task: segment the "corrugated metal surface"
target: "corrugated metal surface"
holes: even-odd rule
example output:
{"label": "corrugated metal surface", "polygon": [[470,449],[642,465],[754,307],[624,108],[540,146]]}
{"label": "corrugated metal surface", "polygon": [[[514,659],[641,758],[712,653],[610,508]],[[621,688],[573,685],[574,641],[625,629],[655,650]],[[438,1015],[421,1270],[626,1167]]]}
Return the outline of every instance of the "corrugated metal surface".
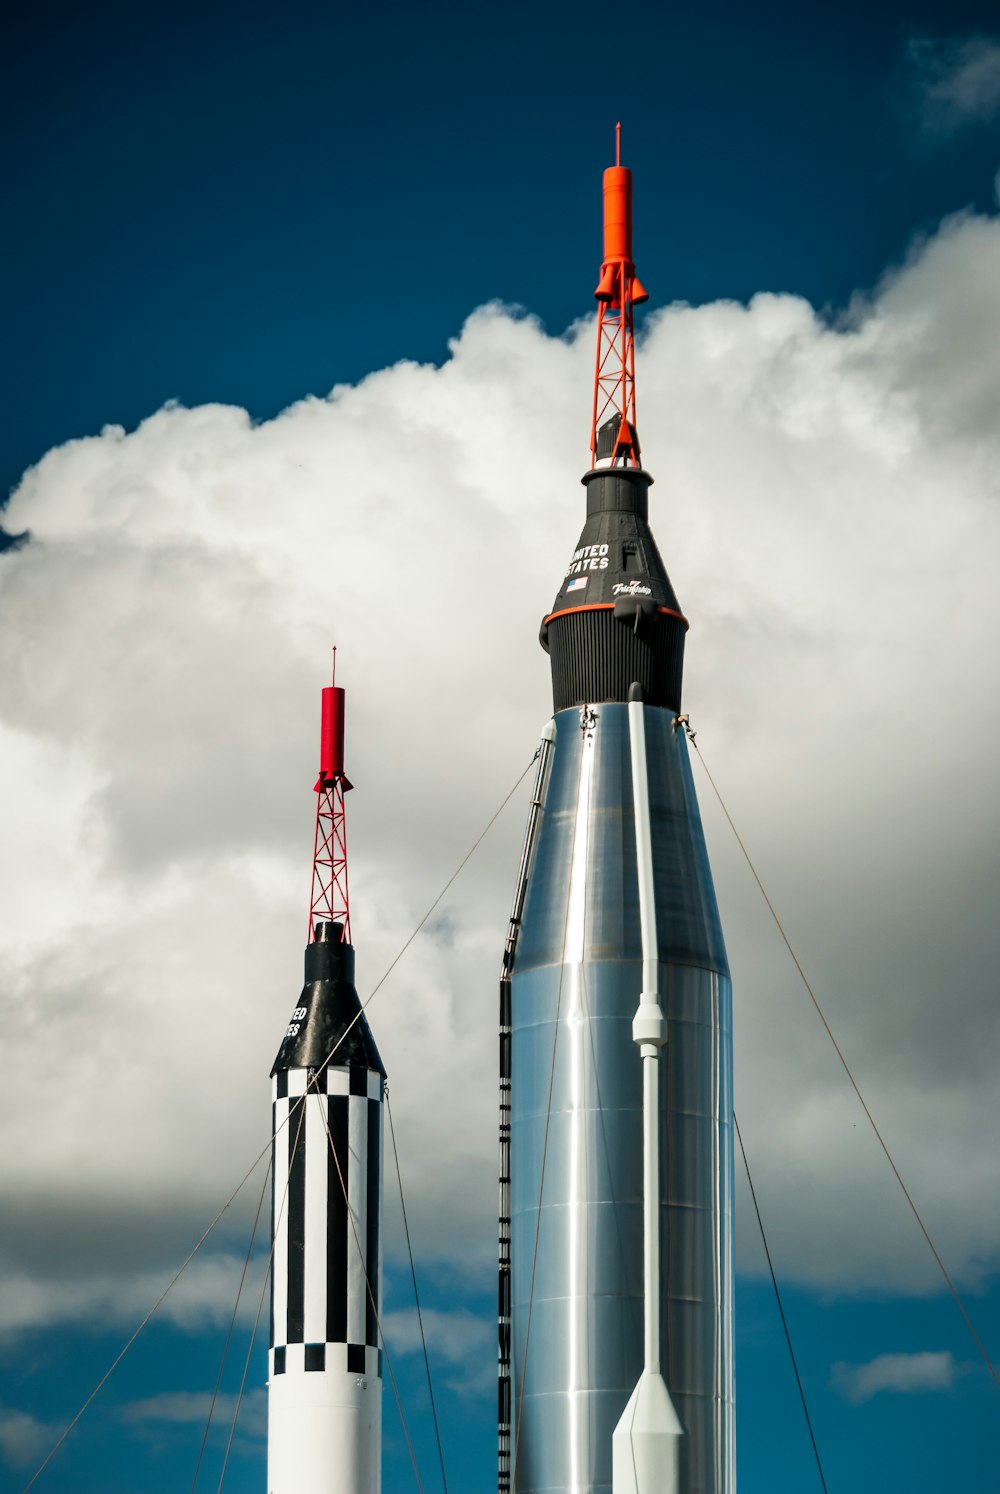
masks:
{"label": "corrugated metal surface", "polygon": [[625,702],[631,684],[638,681],[648,702],[676,712],[680,709],[685,628],[681,619],[658,615],[652,622],[641,622],[638,634],[630,620],[620,622],[611,610],[576,611],[554,619],[549,625],[547,637],[551,660],[555,711],[587,702]]}

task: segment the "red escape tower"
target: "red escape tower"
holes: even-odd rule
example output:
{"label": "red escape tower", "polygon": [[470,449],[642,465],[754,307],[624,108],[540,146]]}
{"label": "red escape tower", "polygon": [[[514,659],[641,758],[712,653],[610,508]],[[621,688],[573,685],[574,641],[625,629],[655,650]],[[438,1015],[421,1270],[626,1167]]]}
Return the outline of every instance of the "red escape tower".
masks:
{"label": "red escape tower", "polygon": [[317,925],[331,923],[342,926],[342,943],[351,943],[344,796],[353,786],[344,773],[345,721],[345,690],[335,685],[336,653],[334,649],[332,686],[322,689],[321,744],[319,775],[314,789],[318,796],[314,844],[313,873],[309,915],[309,943],[315,939]]}
{"label": "red escape tower", "polygon": [[334,684],[322,690],[321,745],[308,939],[304,961],[304,980],[271,1070],[272,1138],[271,1324],[268,1377],[268,1494],[297,1494],[312,1488],[350,1494],[381,1494],[381,1267],[384,1068],[355,987],[355,952],[350,940],[344,798],[351,785],[344,773],[345,692]]}

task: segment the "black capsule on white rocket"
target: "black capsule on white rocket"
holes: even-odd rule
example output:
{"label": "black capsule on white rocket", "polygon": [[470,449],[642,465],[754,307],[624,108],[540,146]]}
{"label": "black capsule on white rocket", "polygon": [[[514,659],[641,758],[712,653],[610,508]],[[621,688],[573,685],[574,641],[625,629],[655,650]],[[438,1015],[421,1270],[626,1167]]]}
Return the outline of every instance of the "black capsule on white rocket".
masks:
{"label": "black capsule on white rocket", "polygon": [[305,950],[305,980],[272,1068],[272,1279],[268,1398],[268,1494],[302,1494],[313,1489],[339,1494],[379,1494],[381,1483],[381,1419],[382,1355],[379,1342],[382,1282],[382,1189],[384,1068],[355,987],[355,952],[348,938],[346,855],[343,809],[343,691],[324,691],[324,744],[320,775],[310,941]]}

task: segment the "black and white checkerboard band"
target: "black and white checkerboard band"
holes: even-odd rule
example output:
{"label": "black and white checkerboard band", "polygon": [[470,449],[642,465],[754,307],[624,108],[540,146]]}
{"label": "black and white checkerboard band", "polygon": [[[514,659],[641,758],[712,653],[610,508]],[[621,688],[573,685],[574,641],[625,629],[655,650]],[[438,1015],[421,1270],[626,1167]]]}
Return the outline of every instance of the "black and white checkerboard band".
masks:
{"label": "black and white checkerboard band", "polygon": [[272,1349],[269,1356],[269,1375],[322,1371],[327,1370],[372,1378],[382,1378],[382,1350],[368,1345],[326,1344],[305,1343],[288,1345]]}
{"label": "black and white checkerboard band", "polygon": [[346,1372],[369,1375],[382,1373],[376,1315],[366,1287],[366,1276],[381,1311],[382,1076],[364,1068],[329,1068],[307,1090],[308,1070],[281,1071],[272,1079],[273,1119],[272,1215],[271,1369],[274,1374],[342,1367]]}

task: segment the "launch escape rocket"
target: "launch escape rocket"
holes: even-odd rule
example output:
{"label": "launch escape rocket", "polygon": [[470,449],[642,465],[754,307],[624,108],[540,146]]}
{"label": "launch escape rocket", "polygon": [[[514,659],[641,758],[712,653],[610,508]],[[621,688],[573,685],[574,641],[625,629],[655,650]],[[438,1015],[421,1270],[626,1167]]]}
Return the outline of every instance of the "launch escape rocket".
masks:
{"label": "launch escape rocket", "polygon": [[[647,298],[632,261],[632,174],[620,164],[604,174],[604,237],[585,521],[540,634],[552,670],[553,718],[544,728],[500,981],[498,1494],[734,1494],[732,1036],[728,965],[680,713],[685,620],[648,524],[650,475],[642,468],[635,405],[633,308]],[[381,1237],[384,1068],[354,987],[344,824],[344,692],[324,689],[313,877],[305,981],[272,1069],[272,1284],[268,1432],[268,1494],[381,1494]]]}

